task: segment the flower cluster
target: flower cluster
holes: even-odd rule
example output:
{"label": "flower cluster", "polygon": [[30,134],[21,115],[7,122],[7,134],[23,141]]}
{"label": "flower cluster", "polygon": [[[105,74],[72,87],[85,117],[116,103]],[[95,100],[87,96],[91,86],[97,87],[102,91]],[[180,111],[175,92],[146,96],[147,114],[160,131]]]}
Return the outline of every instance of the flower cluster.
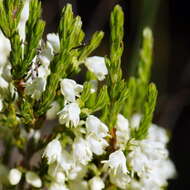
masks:
{"label": "flower cluster", "polygon": [[[105,187],[105,183],[107,179],[106,174],[108,174],[111,183],[122,189],[140,190],[145,189],[145,190],[152,189],[161,189],[167,186],[167,180],[173,178],[176,174],[175,167],[168,156],[167,143],[169,139],[166,130],[153,124],[149,129],[147,138],[142,140],[136,140],[130,135],[130,131],[139,127],[140,123],[140,114],[135,114],[130,122],[123,115],[119,114],[117,119],[116,128],[116,138],[117,146],[116,150],[108,155],[105,151],[109,144],[110,135],[108,133],[108,127],[96,117],[92,115],[89,115],[83,125],[78,127],[80,130],[75,131],[75,137],[71,143],[64,147],[61,140],[57,139],[52,140],[47,146],[43,155],[47,158],[50,170],[49,175],[53,173],[52,184],[63,185],[66,189],[66,184],[73,189],[102,189]],[[94,159],[102,155],[108,157],[108,160],[100,160],[95,167],[98,169],[98,167],[103,168],[92,178],[85,181],[85,177],[89,171]],[[77,188],[74,188],[77,182]]]}
{"label": "flower cluster", "polygon": [[[103,32],[96,32],[88,44],[82,46],[84,39],[84,34],[80,17],[75,17],[69,4],[64,8],[57,33],[47,34],[46,40],[42,39],[45,24],[41,19],[41,3],[37,0],[5,0],[0,2],[0,12],[4,19],[0,19],[0,137],[4,148],[0,155],[0,187],[10,189],[26,189],[30,188],[56,190],[101,190],[105,189],[154,190],[162,190],[167,187],[168,179],[175,177],[176,173],[175,167],[169,157],[167,146],[169,138],[166,130],[152,123],[153,115],[156,103],[157,93],[156,86],[149,82],[152,54],[152,34],[150,29],[146,28],[143,33],[143,46],[140,54],[139,67],[137,77],[126,78],[122,76],[121,63],[121,58],[123,50],[123,33],[124,15],[120,6],[115,6],[110,19],[111,26],[110,55],[105,57],[90,55],[99,45],[103,37]],[[10,157],[16,160],[6,159]]]}

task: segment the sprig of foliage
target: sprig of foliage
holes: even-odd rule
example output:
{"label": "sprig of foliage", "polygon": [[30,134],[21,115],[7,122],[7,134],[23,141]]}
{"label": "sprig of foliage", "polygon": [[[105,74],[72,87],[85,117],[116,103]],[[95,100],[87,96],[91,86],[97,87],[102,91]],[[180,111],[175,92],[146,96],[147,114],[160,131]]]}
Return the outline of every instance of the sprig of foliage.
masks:
{"label": "sprig of foliage", "polygon": [[158,93],[156,87],[153,83],[151,83],[148,88],[146,96],[146,102],[144,104],[143,116],[140,123],[139,129],[136,131],[135,136],[136,139],[141,140],[145,138],[148,134],[148,130],[152,121],[154,111],[156,106],[157,94]]}
{"label": "sprig of foliage", "polygon": [[82,30],[82,24],[80,16],[74,17],[70,3],[63,9],[62,15],[59,26],[60,48],[60,52],[54,58],[50,66],[51,68],[51,73],[48,78],[45,92],[42,94],[42,98],[39,105],[36,110],[37,110],[36,114],[39,116],[44,114],[47,110],[55,97],[59,82],[60,79],[66,77],[71,73],[76,72],[79,68],[79,63],[85,60],[85,59],[100,43],[103,37],[103,32],[96,32],[93,36],[89,44],[85,48],[79,49],[74,47],[80,46],[83,42],[84,38],[84,33]]}

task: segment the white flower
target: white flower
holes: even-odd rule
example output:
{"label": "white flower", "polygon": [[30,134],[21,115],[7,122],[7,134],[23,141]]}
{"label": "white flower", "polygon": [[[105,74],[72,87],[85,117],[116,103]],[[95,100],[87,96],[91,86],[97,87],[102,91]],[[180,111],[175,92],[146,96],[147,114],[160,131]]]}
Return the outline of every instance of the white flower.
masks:
{"label": "white flower", "polygon": [[46,83],[44,79],[42,78],[35,78],[32,82],[32,83],[27,84],[25,90],[25,91],[27,95],[31,95],[32,97],[33,98],[37,100],[39,100],[40,97],[42,93],[45,89],[45,85]]}
{"label": "white flower", "polygon": [[65,184],[61,184],[54,182],[52,183],[51,183],[50,187],[47,189],[52,190],[69,190],[66,186]]}
{"label": "white flower", "polygon": [[48,120],[52,120],[56,118],[57,116],[57,114],[60,109],[60,104],[59,106],[58,102],[54,101],[50,106],[50,108],[46,113],[46,117]]}
{"label": "white flower", "polygon": [[163,143],[158,142],[149,140],[146,140],[146,139],[141,141],[140,140],[139,144],[142,151],[143,152],[144,152],[149,159],[155,160],[164,159],[168,157],[168,151]]}
{"label": "white flower", "polygon": [[85,64],[88,69],[93,73],[95,74],[98,79],[99,80],[101,81],[105,79],[105,75],[109,74],[108,73],[108,71],[105,63],[105,59],[102,57],[96,56],[91,57],[87,58]]}
{"label": "white flower", "polygon": [[108,136],[108,127],[96,117],[92,115],[89,115],[86,120],[86,126],[87,132],[90,134],[91,133],[96,135],[97,136],[101,138]]}
{"label": "white flower", "polygon": [[61,144],[58,139],[56,139],[52,140],[52,141],[48,143],[47,147],[45,149],[43,156],[47,158],[48,162],[48,164],[50,164],[56,161],[60,162],[59,161],[61,160],[62,148]]}
{"label": "white flower", "polygon": [[91,134],[87,136],[86,139],[88,142],[90,146],[92,152],[97,155],[102,155],[104,153],[104,149],[109,145],[105,139],[97,137],[96,135],[92,134]]}
{"label": "white flower", "polygon": [[42,51],[38,58],[39,58],[40,62],[41,62],[42,66],[46,66],[48,67],[50,63],[50,61],[52,61],[54,55],[53,50],[53,48],[51,44],[47,42],[45,47]]}
{"label": "white flower", "polygon": [[47,41],[51,44],[53,48],[55,53],[58,53],[60,49],[60,42],[58,34],[53,33],[49,33],[47,36]]}
{"label": "white flower", "polygon": [[163,176],[167,179],[171,179],[176,177],[177,173],[174,163],[169,159],[167,159],[163,162],[165,163],[161,163],[160,171],[161,171]]}
{"label": "white flower", "polygon": [[94,178],[93,176],[93,178],[89,180],[90,189],[93,190],[100,190],[104,189],[105,185],[103,181],[100,177],[95,176]]}
{"label": "white flower", "polygon": [[47,78],[50,73],[50,71],[49,67],[45,65],[46,66],[42,65],[40,66],[39,66],[37,70],[38,78],[43,78],[44,80],[45,82]]}
{"label": "white flower", "polygon": [[24,6],[22,10],[20,18],[20,22],[18,26],[19,34],[22,40],[24,41],[25,39],[25,26],[27,19],[28,21],[29,13],[29,0],[25,0]]}
{"label": "white flower", "polygon": [[116,133],[117,141],[116,139],[117,145],[117,146],[123,149],[125,149],[125,147],[130,137],[130,133],[129,124],[128,120],[122,115],[120,114],[119,113],[117,117],[116,128]]}
{"label": "white flower", "polygon": [[113,169],[114,173],[116,173],[118,169],[122,169],[120,170],[124,173],[127,173],[128,171],[126,165],[126,158],[124,154],[121,150],[118,150],[114,152],[109,155],[109,160],[105,161],[102,161],[102,163],[105,163],[105,167],[111,167],[109,168]]}
{"label": "white flower", "polygon": [[41,188],[42,184],[42,182],[40,178],[36,173],[29,171],[26,173],[26,182],[34,187],[39,188]]}
{"label": "white flower", "polygon": [[147,138],[153,141],[160,142],[164,144],[167,144],[169,140],[169,138],[167,134],[167,131],[165,129],[154,124],[152,124],[148,131],[148,136]]}
{"label": "white flower", "polygon": [[2,69],[2,77],[3,77],[5,81],[10,82],[11,82],[12,78],[11,74],[11,70],[12,68],[10,63],[6,63]]}
{"label": "white flower", "polygon": [[124,172],[122,170],[120,166],[116,171],[116,173],[109,172],[111,173],[109,175],[111,183],[115,184],[116,186],[122,189],[127,189],[127,187],[131,180],[130,176],[126,173],[122,173]]}
{"label": "white flower", "polygon": [[57,163],[52,163],[54,164],[50,164],[48,170],[48,174],[52,177],[53,177],[56,182],[62,184],[66,183],[65,182],[65,175],[62,168],[60,167],[59,166]]}
{"label": "white flower", "polygon": [[78,104],[76,103],[72,103],[65,105],[65,106],[59,113],[58,111],[59,119],[60,124],[66,124],[67,127],[72,126],[77,127],[79,123],[80,119],[80,109]]}
{"label": "white flower", "polygon": [[22,173],[17,169],[15,168],[10,170],[8,178],[11,185],[16,185],[20,182]]}
{"label": "white flower", "polygon": [[0,87],[3,89],[7,89],[9,85],[7,81],[6,82],[4,78],[0,76]]}
{"label": "white flower", "polygon": [[76,137],[78,138],[75,138],[73,145],[73,158],[80,163],[84,165],[86,165],[92,158],[92,151],[91,151],[89,143],[87,141],[80,137]]}
{"label": "white flower", "polygon": [[83,90],[83,86],[78,84],[73,80],[69,79],[62,79],[60,83],[61,89],[62,96],[63,94],[66,100],[71,102],[75,102],[75,97],[78,96],[79,96],[79,95],[82,91]]}
{"label": "white flower", "polygon": [[163,160],[154,162],[153,163],[151,167],[151,169],[147,175],[149,180],[150,179],[155,185],[156,183],[156,185],[161,187],[162,186],[166,186],[167,184],[167,180],[175,177],[176,173],[175,167],[174,166],[172,162],[168,159],[167,160]]}
{"label": "white flower", "polygon": [[127,157],[128,163],[129,165],[132,170],[132,174],[134,174],[136,172],[138,175],[140,177],[147,173],[147,172],[150,168],[151,166],[149,161],[147,157],[145,156],[147,155],[144,155],[139,147],[136,147],[133,151],[129,153]]}
{"label": "white flower", "polygon": [[62,150],[61,156],[61,160],[60,158],[59,163],[63,170],[67,173],[68,173],[68,171],[72,168],[73,164],[73,160],[71,155],[65,150]]}
{"label": "white flower", "polygon": [[9,54],[11,50],[11,47],[9,39],[6,38],[0,30],[0,66],[2,66],[7,60]]}

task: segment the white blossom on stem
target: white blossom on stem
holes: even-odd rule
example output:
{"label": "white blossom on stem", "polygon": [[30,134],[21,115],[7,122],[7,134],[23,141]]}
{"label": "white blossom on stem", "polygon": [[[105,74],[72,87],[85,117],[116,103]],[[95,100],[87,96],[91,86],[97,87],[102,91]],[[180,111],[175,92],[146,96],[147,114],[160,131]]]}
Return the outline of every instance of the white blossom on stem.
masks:
{"label": "white blossom on stem", "polygon": [[47,36],[47,42],[49,42],[53,48],[54,52],[57,53],[59,52],[60,48],[60,42],[59,35],[54,33],[49,33]]}
{"label": "white blossom on stem", "polygon": [[124,149],[125,149],[125,147],[127,143],[130,138],[130,133],[129,124],[128,120],[123,116],[124,115],[118,114],[117,118],[116,127],[116,137],[117,147]]}
{"label": "white blossom on stem", "polygon": [[76,137],[73,144],[73,157],[75,160],[76,161],[84,165],[86,165],[90,160],[91,162],[92,156],[92,151],[91,151],[89,143],[84,139],[81,137]]}
{"label": "white blossom on stem", "polygon": [[111,168],[114,172],[115,174],[119,168],[120,171],[120,168],[123,173],[127,173],[128,172],[126,164],[126,158],[124,154],[121,150],[118,150],[114,152],[109,155],[109,160],[105,161],[102,161],[102,163],[105,163],[105,168],[107,167]]}
{"label": "white blossom on stem", "polygon": [[58,111],[59,119],[59,123],[62,124],[66,124],[67,127],[71,126],[76,127],[78,126],[80,119],[80,108],[78,104],[76,103],[72,103],[65,105],[65,106],[59,113]]}
{"label": "white blossom on stem", "polygon": [[56,139],[52,140],[51,142],[49,142],[44,151],[43,156],[47,158],[48,162],[48,164],[54,163],[55,161],[59,162],[61,160],[62,148],[61,144],[58,139]]}
{"label": "white blossom on stem", "polygon": [[91,134],[91,133],[96,135],[97,136],[101,138],[108,136],[108,127],[96,117],[92,115],[89,115],[86,120],[86,125],[87,133]]}
{"label": "white blossom on stem", "polygon": [[83,89],[83,86],[78,84],[73,80],[69,79],[62,79],[60,82],[62,96],[63,95],[67,101],[71,102],[75,102],[75,98],[77,95],[77,98],[82,91]]}
{"label": "white blossom on stem", "polygon": [[88,57],[85,62],[86,67],[90,70],[88,71],[90,71],[95,74],[95,75],[98,79],[99,80],[101,81],[105,79],[105,75],[109,74],[108,73],[107,67],[106,66],[104,57],[94,56],[92,57]]}
{"label": "white blossom on stem", "polygon": [[105,139],[97,137],[97,136],[93,134],[89,134],[86,138],[86,139],[88,142],[90,146],[91,151],[95,154],[98,155],[102,155],[104,153],[105,149],[109,144],[108,143]]}
{"label": "white blossom on stem", "polygon": [[97,176],[93,177],[93,178],[89,180],[89,185],[91,190],[101,190],[105,188],[105,185],[103,181],[100,177]]}
{"label": "white blossom on stem", "polygon": [[17,170],[19,169],[14,168],[10,170],[8,177],[9,181],[11,185],[16,185],[20,182],[22,174],[21,171]]}
{"label": "white blossom on stem", "polygon": [[40,99],[42,93],[45,89],[46,81],[42,78],[36,78],[30,83],[26,84],[26,86],[25,91],[27,95],[31,95],[31,97],[37,100],[39,100],[39,97]]}

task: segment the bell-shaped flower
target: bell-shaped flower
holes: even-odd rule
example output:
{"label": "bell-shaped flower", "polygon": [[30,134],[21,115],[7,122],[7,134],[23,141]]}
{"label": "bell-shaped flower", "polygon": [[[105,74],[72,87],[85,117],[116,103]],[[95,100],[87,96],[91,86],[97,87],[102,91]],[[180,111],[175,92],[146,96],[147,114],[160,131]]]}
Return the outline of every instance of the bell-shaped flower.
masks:
{"label": "bell-shaped flower", "polygon": [[55,53],[58,53],[60,49],[60,42],[58,34],[53,33],[49,33],[47,36],[47,40],[52,46]]}
{"label": "bell-shaped flower", "polygon": [[97,137],[97,136],[93,134],[89,134],[86,138],[86,139],[88,142],[90,146],[91,151],[95,154],[98,155],[102,155],[104,152],[105,148],[109,145],[107,141],[105,139]]}
{"label": "bell-shaped flower", "polygon": [[77,127],[79,123],[80,119],[80,108],[78,104],[76,103],[72,103],[65,105],[65,106],[59,113],[58,111],[59,119],[59,123],[62,124],[66,124],[67,127],[71,126],[72,128],[72,126]]}
{"label": "bell-shaped flower", "polygon": [[158,160],[167,158],[169,153],[164,144],[156,141],[146,140],[147,139],[140,141],[139,144],[140,147],[142,152],[150,159],[153,160]]}
{"label": "bell-shaped flower", "polygon": [[75,161],[80,163],[84,165],[86,165],[90,160],[91,162],[92,156],[92,151],[91,151],[89,143],[84,139],[81,137],[76,137],[73,144],[73,157],[75,160]]}
{"label": "bell-shaped flower", "polygon": [[9,39],[5,37],[1,31],[0,32],[0,64],[1,66],[6,63],[8,56],[11,50],[11,47]]}
{"label": "bell-shaped flower", "polygon": [[131,169],[132,173],[132,176],[135,172],[140,177],[144,176],[149,170],[151,166],[150,167],[150,163],[146,155],[142,153],[141,149],[138,147],[137,147],[127,155],[128,164]]}
{"label": "bell-shaped flower", "polygon": [[105,79],[105,75],[109,74],[108,73],[107,67],[106,66],[104,57],[94,56],[92,57],[88,57],[85,62],[85,64],[89,71],[91,71],[98,79],[99,80],[101,81]]}
{"label": "bell-shaped flower", "polygon": [[162,144],[167,144],[169,140],[169,139],[166,129],[165,129],[154,124],[152,124],[149,129],[148,132],[148,134],[147,138],[152,141],[159,142],[164,143]]}
{"label": "bell-shaped flower", "polygon": [[20,20],[18,27],[19,33],[20,36],[23,41],[25,40],[25,29],[26,21],[28,20],[29,14],[29,0],[25,0],[24,5],[24,6],[21,13]]}
{"label": "bell-shaped flower", "polygon": [[51,164],[55,162],[55,161],[59,162],[61,160],[62,152],[62,147],[60,141],[57,139],[52,140],[51,142],[49,142],[44,151],[43,156],[44,157],[46,157],[49,165],[50,164]]}
{"label": "bell-shaped flower", "polygon": [[108,136],[108,127],[96,117],[92,115],[89,115],[86,120],[86,125],[87,133],[90,134],[92,133],[101,138]]}
{"label": "bell-shaped flower", "polygon": [[122,169],[120,166],[116,171],[115,173],[111,172],[109,173],[110,181],[111,183],[115,185],[121,189],[122,189],[126,190],[131,180],[131,177],[127,174],[129,173],[123,173]]}
{"label": "bell-shaped flower", "polygon": [[8,177],[9,181],[11,185],[16,185],[20,182],[22,174],[18,169],[14,168],[10,170]]}
{"label": "bell-shaped flower", "polygon": [[45,87],[46,81],[42,78],[35,78],[32,82],[27,84],[25,90],[25,91],[27,95],[31,95],[31,97],[37,100],[39,100],[40,97],[42,93],[45,89]]}
{"label": "bell-shaped flower", "polygon": [[128,120],[122,115],[120,114],[119,113],[117,117],[116,128],[116,138],[117,146],[120,148],[125,149],[125,147],[130,137],[130,133],[129,124]]}
{"label": "bell-shaped flower", "polygon": [[75,97],[78,96],[79,96],[79,95],[82,91],[83,90],[83,86],[78,84],[73,80],[69,79],[62,79],[60,83],[61,91],[62,95],[64,96],[66,101],[73,102],[75,102]]}
{"label": "bell-shaped flower", "polygon": [[105,168],[109,167],[110,168],[115,172],[113,173],[116,173],[118,169],[122,171],[123,173],[127,173],[128,172],[126,164],[126,158],[124,154],[121,150],[118,150],[114,152],[109,155],[109,159],[110,160],[102,161],[102,163],[105,163]]}
{"label": "bell-shaped flower", "polygon": [[105,188],[105,186],[104,182],[100,177],[97,176],[93,177],[93,178],[89,180],[89,185],[91,190],[101,190]]}
{"label": "bell-shaped flower", "polygon": [[74,161],[73,160],[72,155],[69,154],[66,150],[62,150],[60,162],[59,160],[59,163],[64,172],[68,174],[68,172],[73,166]]}
{"label": "bell-shaped flower", "polygon": [[49,66],[49,65],[52,60],[54,56],[53,49],[52,45],[50,43],[46,43],[46,45],[42,50],[42,51],[38,57],[40,62],[42,65],[43,66]]}
{"label": "bell-shaped flower", "polygon": [[26,173],[25,179],[26,177],[26,182],[32,186],[36,188],[41,188],[42,186],[42,182],[40,178],[36,173],[29,171]]}

